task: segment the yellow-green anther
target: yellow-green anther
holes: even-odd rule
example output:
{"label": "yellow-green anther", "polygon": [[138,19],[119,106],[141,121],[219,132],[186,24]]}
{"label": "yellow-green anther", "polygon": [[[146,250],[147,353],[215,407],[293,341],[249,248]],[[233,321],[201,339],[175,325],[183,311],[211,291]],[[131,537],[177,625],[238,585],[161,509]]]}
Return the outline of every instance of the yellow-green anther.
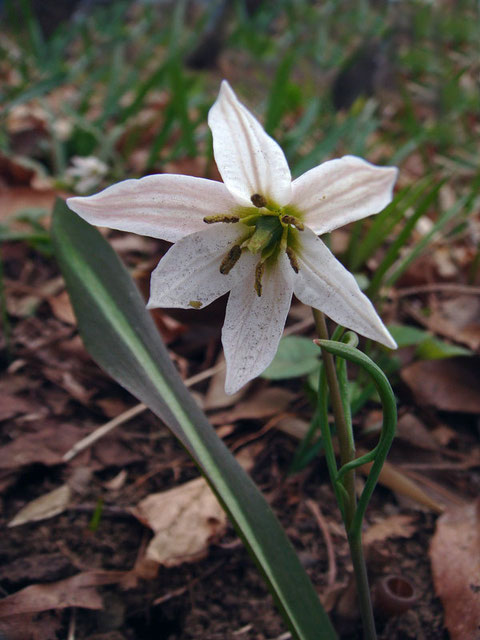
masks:
{"label": "yellow-green anther", "polygon": [[190,306],[195,309],[200,309],[203,305],[202,301],[192,300],[188,302]]}
{"label": "yellow-green anther", "polygon": [[253,194],[251,197],[251,201],[254,205],[255,206],[259,208],[266,207],[267,203],[265,197],[259,194]]}
{"label": "yellow-green anther", "polygon": [[294,226],[294,227],[300,231],[304,231],[304,224],[299,220],[295,217],[290,215],[283,215],[281,219],[281,221],[285,224]]}
{"label": "yellow-green anther", "polygon": [[265,268],[265,262],[261,261],[257,264],[255,271],[255,290],[259,298],[262,294],[262,281],[261,283],[262,278]]}
{"label": "yellow-green anther", "polygon": [[291,266],[295,273],[298,273],[299,269],[297,258],[294,252],[291,248],[287,246],[286,249],[286,253],[289,259],[290,263]]}
{"label": "yellow-green anther", "polygon": [[208,224],[219,223],[237,223],[241,219],[237,216],[228,215],[224,215],[220,214],[221,215],[214,215],[203,217],[203,221]]}
{"label": "yellow-green anther", "polygon": [[242,251],[240,245],[233,245],[226,256],[222,261],[219,269],[221,274],[227,275],[237,262],[239,260]]}

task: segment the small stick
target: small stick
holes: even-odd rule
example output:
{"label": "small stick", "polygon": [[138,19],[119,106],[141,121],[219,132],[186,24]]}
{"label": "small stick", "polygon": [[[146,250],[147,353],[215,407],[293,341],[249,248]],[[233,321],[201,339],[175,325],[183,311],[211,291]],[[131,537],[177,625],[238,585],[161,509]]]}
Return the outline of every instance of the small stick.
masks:
{"label": "small stick", "polygon": [[398,289],[393,295],[398,298],[423,293],[446,292],[456,293],[466,295],[480,295],[480,287],[464,285],[460,285],[453,283],[434,283],[423,285]]}
{"label": "small stick", "polygon": [[328,576],[327,580],[329,588],[335,584],[337,574],[337,568],[333,543],[326,521],[317,503],[310,499],[306,499],[306,505],[312,513],[325,540],[328,560]]}
{"label": "small stick", "polygon": [[[80,440],[68,451],[63,456],[63,461],[68,462],[81,452],[92,445],[100,439],[109,433],[118,426],[125,423],[144,412],[148,408],[145,404],[141,403],[122,413],[98,428],[84,438]],[[223,362],[210,368],[185,380],[185,386],[190,387],[205,379],[210,377],[225,366]]]}

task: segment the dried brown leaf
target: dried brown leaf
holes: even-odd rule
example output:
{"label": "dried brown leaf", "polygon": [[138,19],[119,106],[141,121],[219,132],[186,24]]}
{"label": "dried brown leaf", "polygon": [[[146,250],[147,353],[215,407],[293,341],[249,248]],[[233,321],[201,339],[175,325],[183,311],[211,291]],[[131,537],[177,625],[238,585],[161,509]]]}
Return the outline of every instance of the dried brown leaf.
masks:
{"label": "dried brown leaf", "polygon": [[229,411],[225,411],[215,415],[210,418],[211,424],[217,425],[244,419],[263,419],[284,412],[296,395],[284,388],[270,387],[261,390],[247,400],[239,403]]}
{"label": "dried brown leaf", "polygon": [[418,403],[422,405],[432,406],[439,410],[480,414],[480,395],[478,391],[479,358],[461,357],[441,360],[419,361],[403,369],[400,376],[410,388]]}
{"label": "dried brown leaf", "polygon": [[31,522],[39,521],[51,518],[63,512],[69,504],[72,494],[70,487],[65,484],[41,496],[30,502],[18,512],[14,518],[8,524],[9,528],[22,525]]}
{"label": "dried brown leaf", "polygon": [[[223,366],[212,376],[204,402],[203,406],[204,410],[212,410],[223,409],[235,405],[244,395],[248,387],[245,386],[234,394],[230,395],[226,394],[225,389],[226,368]],[[216,366],[224,364],[225,360],[222,352],[216,362]]]}
{"label": "dried brown leaf", "polygon": [[437,303],[426,320],[430,329],[443,336],[464,344],[474,350],[480,349],[480,297],[472,295],[460,295],[453,298],[447,299]]}
{"label": "dried brown leaf", "polygon": [[409,538],[415,533],[416,529],[414,522],[414,517],[410,515],[395,514],[380,521],[369,527],[363,537],[363,541],[365,545],[381,542],[390,538]]}
{"label": "dried brown leaf", "polygon": [[48,301],[52,310],[54,315],[60,320],[65,323],[76,327],[76,318],[67,292],[65,291],[56,296],[48,298]]}
{"label": "dried brown leaf", "polygon": [[8,640],[58,640],[58,632],[61,625],[61,621],[57,615],[52,613],[34,614],[25,614],[6,617],[0,620],[0,638]]}
{"label": "dried brown leaf", "polygon": [[13,215],[26,208],[44,208],[49,211],[52,209],[57,194],[51,190],[42,191],[33,189],[29,187],[11,187],[11,188],[0,191],[0,205],[1,219],[4,220]]}
{"label": "dried brown leaf", "polygon": [[429,451],[437,451],[439,447],[439,444],[437,440],[422,422],[413,413],[406,413],[399,418],[397,425],[396,437],[401,439],[416,447]]}
{"label": "dried brown leaf", "polygon": [[40,431],[35,433],[27,433],[18,437],[10,443],[0,448],[0,469],[17,469],[30,464],[38,463],[50,466],[61,463],[63,454],[77,441],[84,435],[84,431],[71,425],[65,424],[47,424],[43,423]]}
{"label": "dried brown leaf", "polygon": [[36,407],[34,403],[24,398],[8,393],[2,393],[0,397],[0,421],[10,419],[17,415],[32,412]]}
{"label": "dried brown leaf", "polygon": [[7,597],[0,600],[0,618],[16,615],[72,607],[78,607],[90,609],[102,609],[102,600],[96,589],[97,586],[116,583],[124,577],[125,572],[107,571],[90,571],[78,574],[70,578],[53,583],[31,585]]}
{"label": "dried brown leaf", "polygon": [[449,631],[452,640],[478,640],[480,636],[480,502],[476,502],[448,511],[438,519],[436,530],[430,546],[430,555],[435,591],[442,601],[445,612],[445,625]]}
{"label": "dried brown leaf", "polygon": [[204,557],[212,540],[222,535],[226,529],[227,521],[226,515],[204,478],[199,478],[164,492],[149,495],[139,503],[133,513],[156,533],[146,551],[146,558],[168,567],[176,566],[186,562],[194,562]]}

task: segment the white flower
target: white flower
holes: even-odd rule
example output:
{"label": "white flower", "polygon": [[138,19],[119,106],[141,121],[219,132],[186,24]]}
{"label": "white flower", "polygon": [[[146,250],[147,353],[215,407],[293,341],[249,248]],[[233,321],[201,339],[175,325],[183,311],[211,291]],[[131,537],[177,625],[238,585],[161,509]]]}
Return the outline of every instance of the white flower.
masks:
{"label": "white flower", "polygon": [[287,161],[280,147],[263,129],[257,120],[238,100],[227,82],[223,81],[218,98],[210,110],[208,120],[213,136],[214,155],[224,183],[189,176],[161,174],[123,181],[89,197],[75,197],[68,200],[68,206],[90,223],[159,238],[175,243],[152,273],[149,307],[201,308],[230,291],[222,334],[227,366],[226,391],[231,394],[263,371],[273,359],[281,337],[293,294],[303,303],[321,310],[336,322],[391,348],[396,344],[368,299],[360,290],[355,280],[317,236],[381,210],[390,202],[397,173],[396,168],[379,168],[357,157],[349,156],[325,162],[292,181]]}
{"label": "white flower", "polygon": [[82,193],[86,193],[98,186],[108,171],[108,166],[95,156],[74,156],[72,159],[72,166],[66,170],[65,174],[70,183],[74,186],[77,192]]}

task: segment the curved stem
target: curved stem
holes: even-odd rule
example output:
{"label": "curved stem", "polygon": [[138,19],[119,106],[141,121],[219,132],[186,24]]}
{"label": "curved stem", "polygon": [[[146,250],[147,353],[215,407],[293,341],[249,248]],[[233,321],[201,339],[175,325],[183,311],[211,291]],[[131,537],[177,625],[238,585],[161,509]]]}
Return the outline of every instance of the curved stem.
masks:
{"label": "curved stem", "polygon": [[[323,435],[328,467],[337,500],[341,509],[346,530],[354,569],[365,640],[376,640],[376,632],[367,573],[361,540],[361,529],[355,528],[355,521],[358,510],[356,504],[354,467],[346,470],[342,475],[346,476],[342,483],[338,483],[338,475],[328,423],[328,416],[325,414]],[[355,452],[348,398],[348,380],[344,364],[339,364],[341,385],[340,387],[332,352],[328,347],[333,344],[356,351],[353,347],[329,340],[324,314],[314,308],[313,312],[318,333],[321,339],[317,341],[322,350],[323,366],[319,389],[319,402],[324,403],[326,412],[326,389],[325,378],[328,383],[332,408],[337,429],[342,467],[355,461]],[[354,339],[347,337],[348,342]]]}
{"label": "curved stem", "polygon": [[328,403],[327,382],[325,372],[325,368],[322,364],[319,381],[318,402],[317,410],[321,428],[327,466],[330,478],[341,513],[343,521],[345,522],[345,500],[348,500],[348,496],[342,484],[337,482],[338,472],[330,426],[328,420]]}
{"label": "curved stem", "polygon": [[349,535],[357,535],[361,530],[361,526],[365,511],[372,494],[387,455],[395,435],[397,415],[395,399],[390,383],[381,369],[367,356],[360,351],[347,345],[332,341],[318,340],[318,344],[324,350],[353,362],[364,368],[372,377],[382,402],[383,410],[383,424],[379,442],[372,452],[360,458],[350,462],[345,470],[341,468],[339,472],[340,476],[351,472],[353,468],[373,459],[374,461],[358,504],[354,518],[348,531]]}

